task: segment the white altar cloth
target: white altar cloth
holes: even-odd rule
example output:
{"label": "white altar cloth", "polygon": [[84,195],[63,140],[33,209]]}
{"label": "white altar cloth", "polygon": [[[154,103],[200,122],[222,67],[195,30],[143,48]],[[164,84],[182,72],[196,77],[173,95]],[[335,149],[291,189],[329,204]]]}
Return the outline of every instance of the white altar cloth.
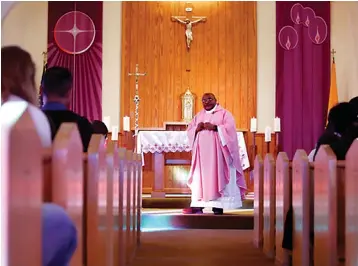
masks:
{"label": "white altar cloth", "polygon": [[[139,131],[137,138],[137,153],[141,154],[146,153],[179,152],[187,152],[191,151],[189,144],[187,133],[186,131],[166,131]],[[244,170],[250,167],[244,136],[242,132],[237,132],[238,141],[239,147],[239,151],[243,170]],[[144,164],[144,156],[142,156],[143,160],[143,166]]]}

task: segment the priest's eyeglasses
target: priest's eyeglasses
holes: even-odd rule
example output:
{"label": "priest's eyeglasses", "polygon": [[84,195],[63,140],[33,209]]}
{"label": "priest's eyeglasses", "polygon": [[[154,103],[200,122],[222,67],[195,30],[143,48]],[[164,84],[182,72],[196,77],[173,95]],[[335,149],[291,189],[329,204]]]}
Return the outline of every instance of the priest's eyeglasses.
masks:
{"label": "priest's eyeglasses", "polygon": [[207,103],[212,101],[215,99],[211,98],[204,98],[206,99],[202,99],[202,101],[203,103]]}

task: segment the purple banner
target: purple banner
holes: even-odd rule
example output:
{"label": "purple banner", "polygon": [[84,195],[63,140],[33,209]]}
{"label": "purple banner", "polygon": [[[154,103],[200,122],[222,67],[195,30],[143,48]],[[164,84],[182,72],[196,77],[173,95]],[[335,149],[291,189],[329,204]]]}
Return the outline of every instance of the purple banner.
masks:
{"label": "purple banner", "polygon": [[313,149],[325,126],[330,84],[330,2],[286,2],[276,1],[276,8],[276,116],[281,117],[281,147],[288,155],[291,160],[297,149],[304,149],[308,153]]}

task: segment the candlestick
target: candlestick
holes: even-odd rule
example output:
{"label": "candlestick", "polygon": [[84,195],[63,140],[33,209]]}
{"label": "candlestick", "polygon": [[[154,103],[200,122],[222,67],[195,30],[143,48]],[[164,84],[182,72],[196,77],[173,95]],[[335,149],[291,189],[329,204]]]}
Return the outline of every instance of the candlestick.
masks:
{"label": "candlestick", "polygon": [[110,129],[110,116],[104,116],[102,122],[106,125],[107,129]]}
{"label": "candlestick", "polygon": [[257,132],[257,120],[254,116],[252,119],[251,117],[250,124],[250,132]]}
{"label": "candlestick", "polygon": [[119,133],[118,128],[118,126],[113,126],[112,129],[112,133],[111,140],[114,141],[118,141],[118,131]]}
{"label": "candlestick", "polygon": [[280,118],[276,117],[275,119],[274,117],[274,132],[281,132],[281,127]]}
{"label": "candlestick", "polygon": [[124,116],[123,119],[123,131],[129,132],[130,130],[130,117],[126,116]]}
{"label": "candlestick", "polygon": [[265,142],[271,142],[271,132],[272,132],[270,127],[268,125],[265,129]]}

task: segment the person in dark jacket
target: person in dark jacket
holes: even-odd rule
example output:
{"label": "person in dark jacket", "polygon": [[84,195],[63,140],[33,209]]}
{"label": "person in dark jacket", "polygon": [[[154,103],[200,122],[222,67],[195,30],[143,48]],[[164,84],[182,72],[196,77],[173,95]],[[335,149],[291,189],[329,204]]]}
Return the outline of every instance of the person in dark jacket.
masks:
{"label": "person in dark jacket", "polygon": [[325,131],[320,137],[317,143],[314,158],[315,159],[320,146],[323,145],[329,145],[333,144],[341,139],[342,135],[345,133],[355,120],[356,120],[357,116],[355,112],[351,103],[346,102],[342,102],[333,107],[329,112],[328,119],[328,124]]}
{"label": "person in dark jacket", "polygon": [[349,101],[349,103],[352,107],[354,120],[347,128],[342,134],[341,138],[337,141],[334,142],[330,144],[330,146],[336,155],[337,159],[340,160],[345,160],[345,157],[351,145],[356,138],[358,138],[358,97],[355,97]]}
{"label": "person in dark jacket", "polygon": [[42,109],[54,126],[52,133],[52,138],[53,140],[62,123],[69,122],[77,123],[83,146],[83,151],[87,152],[88,147],[93,130],[92,125],[87,119],[69,110],[68,110],[73,82],[73,78],[69,69],[62,67],[50,67],[45,73],[43,79],[43,91],[46,101]]}
{"label": "person in dark jacket", "polygon": [[351,105],[354,111],[357,116],[357,122],[358,120],[358,96],[357,96],[353,98],[348,102],[351,104]]}

